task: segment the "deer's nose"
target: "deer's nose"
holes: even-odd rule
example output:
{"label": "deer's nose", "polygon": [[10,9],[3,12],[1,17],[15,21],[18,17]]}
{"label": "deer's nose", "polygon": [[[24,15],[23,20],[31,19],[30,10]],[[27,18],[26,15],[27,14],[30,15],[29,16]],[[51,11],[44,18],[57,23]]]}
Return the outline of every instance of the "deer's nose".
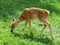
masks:
{"label": "deer's nose", "polygon": [[16,26],[12,25],[11,30],[12,33],[13,31],[15,27]]}

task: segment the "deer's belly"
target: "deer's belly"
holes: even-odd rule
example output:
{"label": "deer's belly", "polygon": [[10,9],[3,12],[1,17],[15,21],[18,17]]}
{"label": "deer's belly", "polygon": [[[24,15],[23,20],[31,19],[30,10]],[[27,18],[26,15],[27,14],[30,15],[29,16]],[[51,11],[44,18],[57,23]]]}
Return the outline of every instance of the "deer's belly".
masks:
{"label": "deer's belly", "polygon": [[31,18],[37,18],[38,17],[37,14],[33,14],[32,16],[31,14]]}

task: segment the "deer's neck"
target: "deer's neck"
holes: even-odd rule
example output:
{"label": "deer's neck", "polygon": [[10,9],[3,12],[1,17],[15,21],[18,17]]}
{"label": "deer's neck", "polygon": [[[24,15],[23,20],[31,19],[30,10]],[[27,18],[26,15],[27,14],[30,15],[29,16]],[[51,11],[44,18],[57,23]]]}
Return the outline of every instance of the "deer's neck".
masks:
{"label": "deer's neck", "polygon": [[16,19],[13,23],[16,25],[23,20],[22,19],[21,17],[20,17]]}

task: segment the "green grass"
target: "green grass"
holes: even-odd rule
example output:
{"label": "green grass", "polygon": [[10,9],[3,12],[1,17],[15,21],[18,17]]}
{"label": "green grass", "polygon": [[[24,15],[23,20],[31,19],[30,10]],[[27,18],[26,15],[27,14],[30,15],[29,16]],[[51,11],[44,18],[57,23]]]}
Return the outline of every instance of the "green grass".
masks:
{"label": "green grass", "polygon": [[[30,31],[29,26],[29,24],[26,28],[27,31],[25,33],[23,29],[24,28],[24,24],[25,22],[24,21],[22,22],[18,25],[17,26],[12,34],[10,31],[12,20],[13,19],[6,19],[8,20],[0,19],[0,45],[60,45],[60,22],[59,24],[60,20],[60,15],[56,15],[55,13],[52,13],[52,15],[48,17],[49,22],[51,23],[53,32],[54,40],[51,40],[49,29],[47,27],[45,30],[43,33],[44,34],[39,34],[42,32],[40,32],[43,26],[41,21],[40,23],[39,19],[38,21],[37,19],[32,21],[31,24],[32,24],[32,28]],[[32,34],[31,32],[32,30]]]}
{"label": "green grass", "polygon": [[[48,1],[44,0],[7,0],[3,1],[5,0],[0,0],[0,45],[60,45],[60,0],[46,0]],[[26,7],[37,7],[47,9],[51,12],[50,16],[48,17],[48,21],[49,21],[52,27],[52,28],[54,39],[52,40],[50,35],[50,31],[47,26],[46,28],[42,34],[40,34],[41,32],[42,26],[43,28],[43,23],[37,19],[35,21],[35,18],[32,22],[31,20],[32,27],[30,28],[32,28],[30,31],[29,26],[30,25],[27,25],[26,30],[26,31],[25,33],[23,29],[24,27],[25,21],[24,21],[20,23],[18,24],[20,25],[17,25],[13,33],[10,32],[11,30],[12,19],[15,18],[17,18],[24,8],[28,8]]]}

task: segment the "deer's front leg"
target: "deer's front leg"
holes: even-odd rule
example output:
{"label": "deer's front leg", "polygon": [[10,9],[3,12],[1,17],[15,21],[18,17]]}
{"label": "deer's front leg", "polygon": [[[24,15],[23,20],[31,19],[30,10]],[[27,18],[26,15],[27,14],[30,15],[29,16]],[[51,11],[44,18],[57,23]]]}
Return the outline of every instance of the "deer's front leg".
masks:
{"label": "deer's front leg", "polygon": [[31,31],[31,20],[29,20],[29,28]]}
{"label": "deer's front leg", "polygon": [[26,27],[29,21],[27,18],[26,20],[24,28],[24,31],[26,31]]}

